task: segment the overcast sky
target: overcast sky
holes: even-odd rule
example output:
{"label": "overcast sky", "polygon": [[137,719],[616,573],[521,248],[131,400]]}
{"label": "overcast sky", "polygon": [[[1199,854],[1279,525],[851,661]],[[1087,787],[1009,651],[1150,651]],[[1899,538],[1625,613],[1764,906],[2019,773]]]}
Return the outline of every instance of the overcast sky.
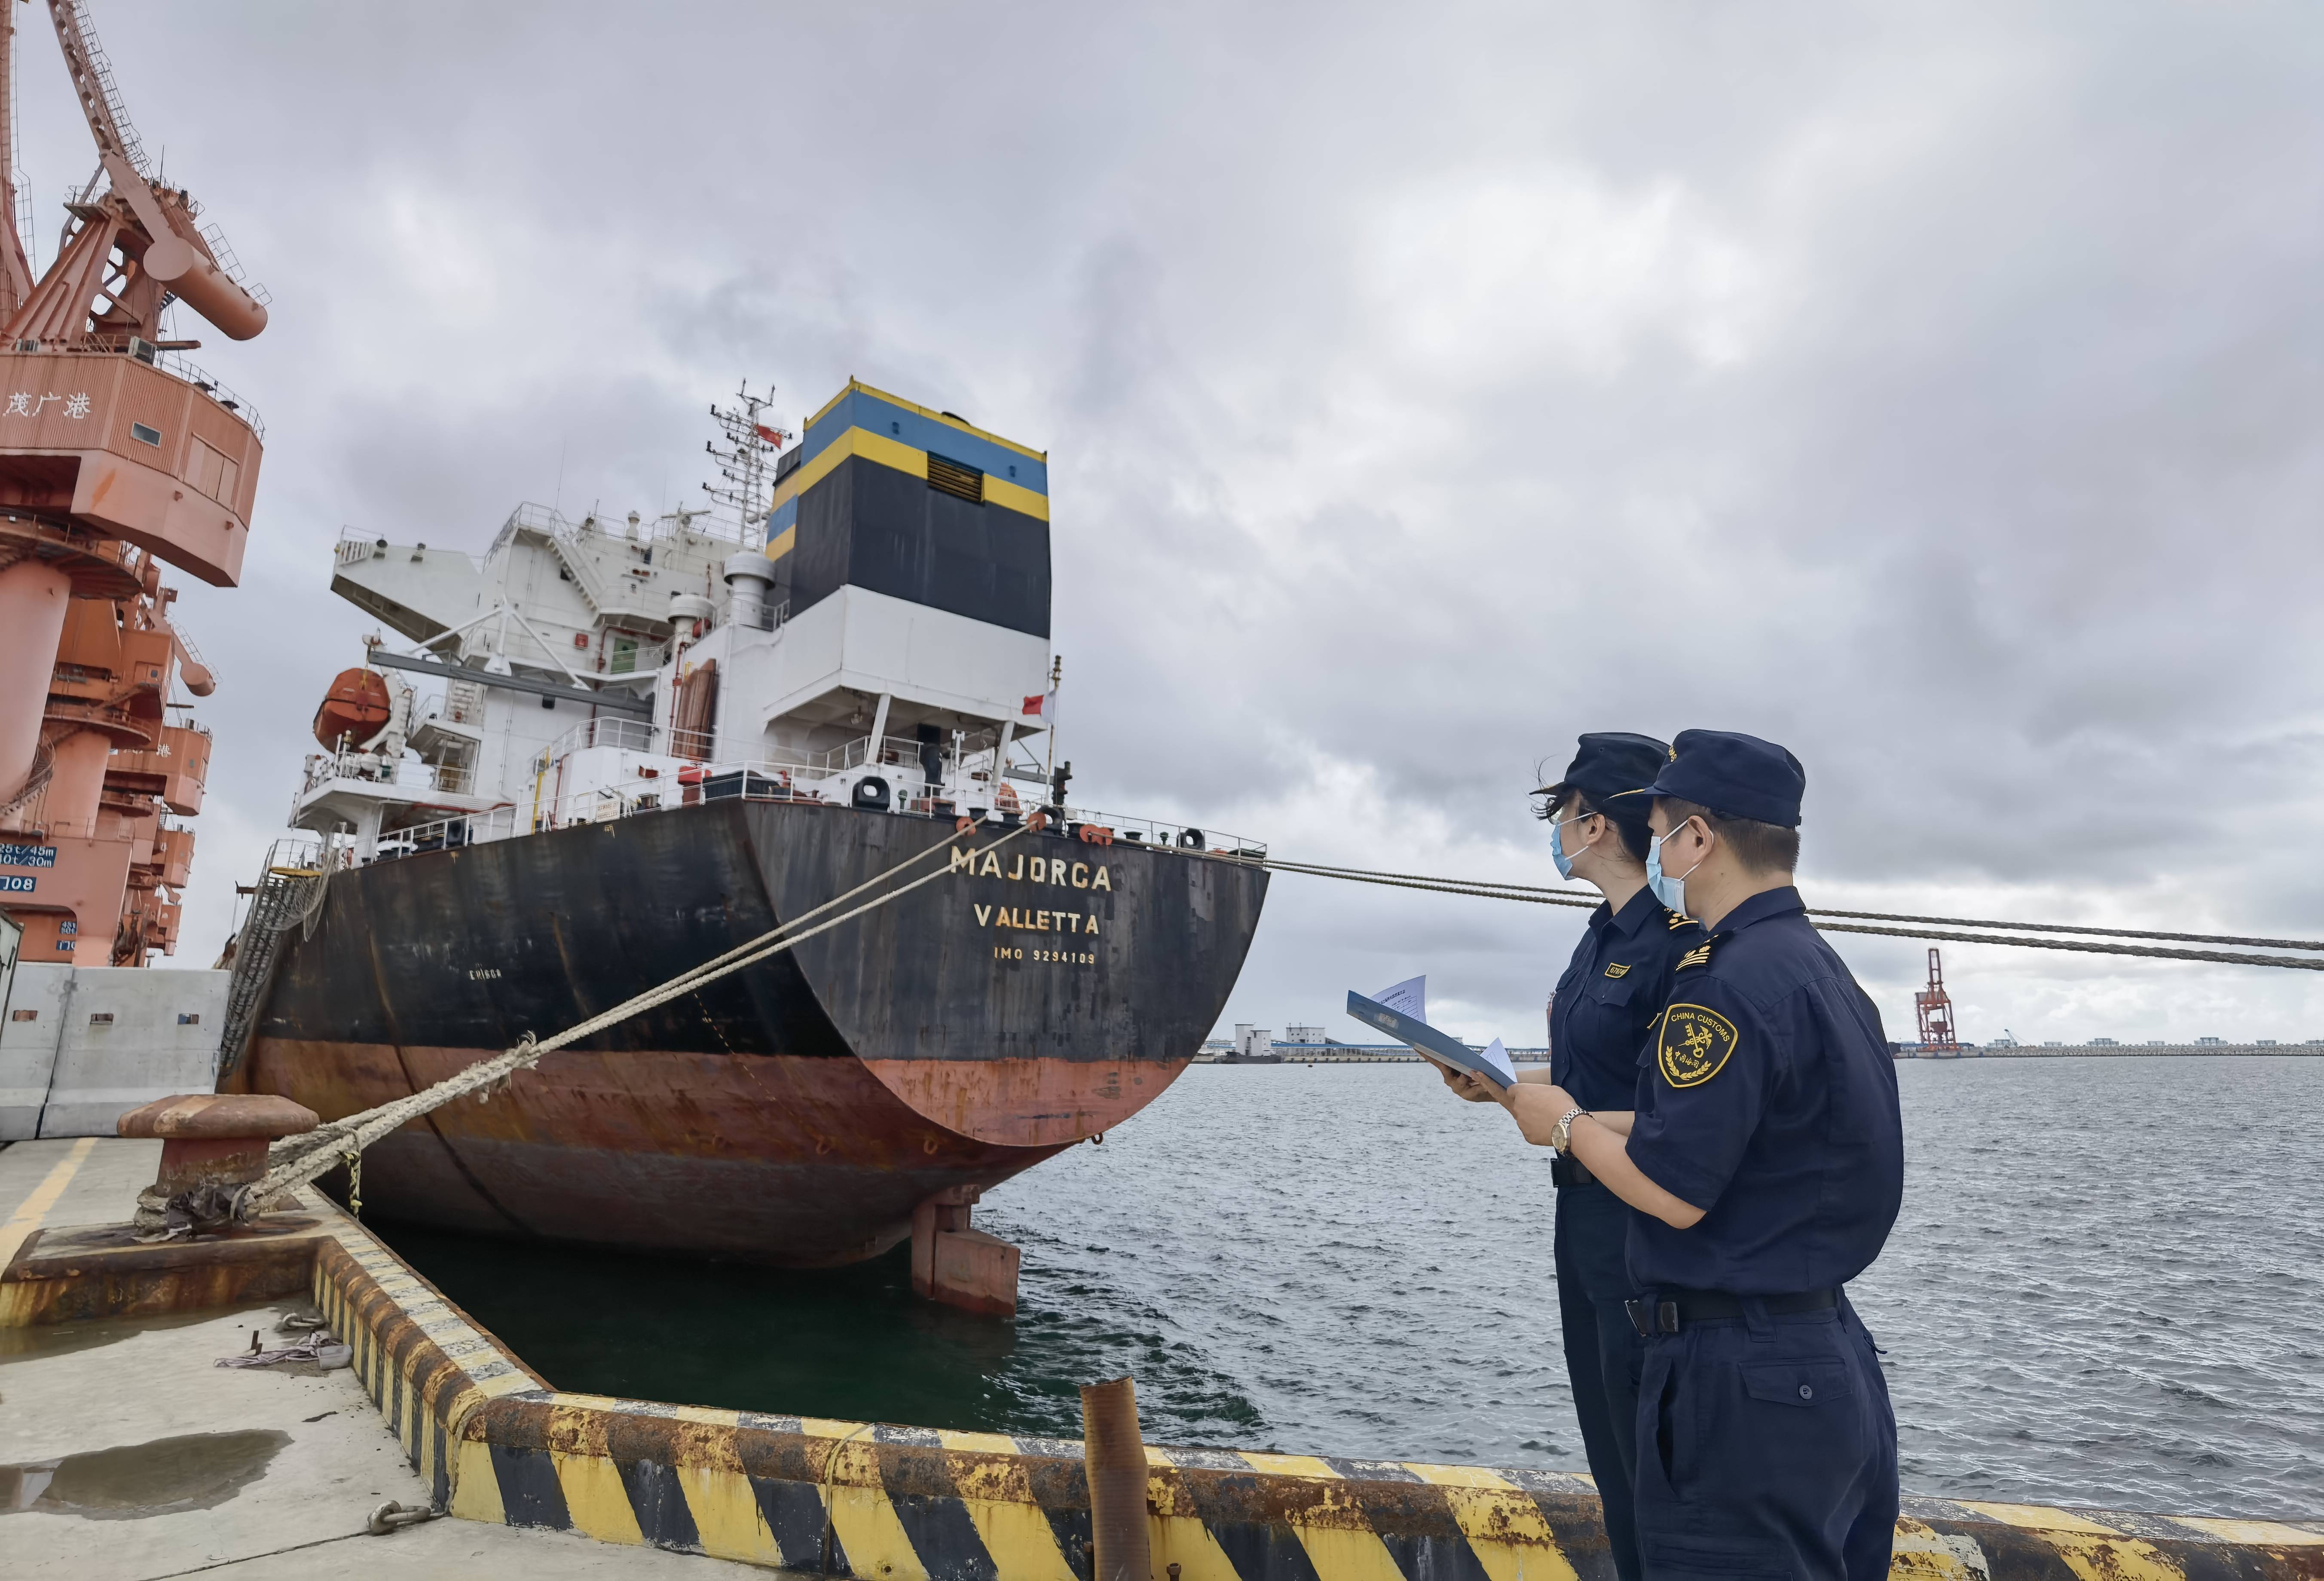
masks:
{"label": "overcast sky", "polygon": [[[218,739],[179,964],[207,966],[290,798],[316,701],[372,623],[326,592],[339,529],[479,551],[520,500],[626,511],[698,499],[709,400],[771,381],[792,424],[853,374],[1052,453],[1056,605],[1076,802],[1230,827],[1311,860],[1548,882],[1524,792],[1588,730],[1747,729],[1790,745],[1809,768],[1802,885],[1812,905],[2324,937],[2317,526],[2324,492],[2324,34],[2306,5],[944,6],[192,6],[97,0],[94,13],[137,128],[273,293],[267,334],[196,356],[265,414],[268,446],[243,588],[187,587],[182,619],[224,676],[201,714]],[[1428,971],[1440,1020],[1530,1043],[1582,914],[1279,878],[1229,1019],[1360,1032],[1335,1010],[1346,991]],[[1946,952],[1965,1037],[2324,1037],[2324,983],[2309,972],[2148,964],[1967,945]],[[18,5],[20,116],[42,262],[54,249],[60,195],[94,163],[42,14]],[[1839,937],[1897,1036],[1909,1036],[1921,946]]]}

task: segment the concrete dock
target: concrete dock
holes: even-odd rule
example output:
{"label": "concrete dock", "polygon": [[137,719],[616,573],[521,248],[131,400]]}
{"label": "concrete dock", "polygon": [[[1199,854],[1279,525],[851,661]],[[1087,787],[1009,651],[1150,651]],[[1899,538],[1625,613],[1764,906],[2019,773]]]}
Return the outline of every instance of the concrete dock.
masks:
{"label": "concrete dock", "polygon": [[[346,1213],[314,1193],[251,1226],[189,1244],[138,1245],[121,1224],[160,1160],[153,1142],[17,1143],[0,1154],[0,1573],[149,1579],[211,1573],[549,1576],[708,1576],[713,1566],[922,1581],[1089,1581],[1093,1566],[1091,1484],[1079,1440],[840,1420],[588,1395],[558,1390]],[[1613,1573],[1593,1486],[1573,1474],[1147,1444],[1148,1518],[1154,1573],[1178,1581],[1404,1581],[1421,1576],[1608,1581]],[[2170,1581],[2232,1575],[2255,1581],[2324,1581],[2324,1521],[2251,1521],[1907,1496],[1890,1575],[1922,1581],[2052,1581],[2066,1576]],[[220,1368],[219,1358],[290,1342],[277,1326],[299,1311],[318,1318],[350,1347],[346,1367]],[[389,1501],[444,1514],[387,1536],[364,1534],[370,1514]]]}
{"label": "concrete dock", "polygon": [[[364,1531],[370,1513],[386,1502],[426,1507],[431,1494],[351,1367],[325,1372],[309,1362],[234,1370],[214,1363],[249,1349],[254,1330],[270,1349],[295,1342],[273,1330],[284,1315],[312,1306],[302,1295],[211,1311],[0,1329],[0,1574],[97,1581],[150,1581],[197,1573],[230,1577],[300,1577],[355,1570],[373,1576],[700,1576],[754,1567],[640,1547],[613,1547],[576,1535],[442,1518],[379,1537]],[[154,1173],[161,1143],[90,1139],[0,1144],[0,1267],[32,1231],[124,1222]]]}

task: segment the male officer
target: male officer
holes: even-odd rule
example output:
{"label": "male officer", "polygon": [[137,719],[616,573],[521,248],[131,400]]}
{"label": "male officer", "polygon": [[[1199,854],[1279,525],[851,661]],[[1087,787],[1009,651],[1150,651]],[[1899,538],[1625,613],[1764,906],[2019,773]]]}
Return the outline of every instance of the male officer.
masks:
{"label": "male officer", "polygon": [[1518,1086],[1504,1098],[1526,1135],[1572,1154],[1632,1208],[1628,1269],[1645,1294],[1631,1309],[1647,1344],[1637,1420],[1637,1524],[1647,1577],[1673,1581],[1717,1576],[1874,1581],[1887,1575],[1898,1498],[1895,1423],[1873,1344],[1840,1288],[1877,1256],[1902,1202],[1901,1123],[1893,1065],[1877,1011],[1807,919],[1793,881],[1803,772],[1788,751],[1747,734],[1685,731],[1654,782],[1649,880],[1665,903],[1702,922],[1708,939],[1677,963],[1670,1001],[1642,1058],[1633,1114],[1599,1120],[1555,1087]]}

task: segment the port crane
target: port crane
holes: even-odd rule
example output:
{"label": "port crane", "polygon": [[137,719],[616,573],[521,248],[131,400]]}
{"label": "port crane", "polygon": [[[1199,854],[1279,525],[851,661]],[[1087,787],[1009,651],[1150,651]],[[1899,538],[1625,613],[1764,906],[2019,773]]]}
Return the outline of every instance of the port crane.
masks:
{"label": "port crane", "polygon": [[1942,1051],[1958,1050],[1958,1044],[1951,1005],[1943,983],[1940,950],[1933,946],[1929,949],[1929,984],[1914,995],[1920,1040],[1925,1049]]}
{"label": "port crane", "polygon": [[231,249],[187,189],[161,179],[138,138],[84,0],[43,0],[97,156],[96,170],[69,198],[56,254],[37,278],[22,229],[14,104],[14,5],[0,12],[0,897],[23,926],[23,958],[64,964],[143,965],[150,951],[175,948],[179,891],[188,879],[193,832],[163,816],[198,811],[209,751],[208,733],[169,713],[172,686],[208,696],[215,679],[170,620],[164,565],[226,587],[239,581],[263,436],[254,413],[218,381],[179,359],[199,342],[163,338],[167,309],[180,301],[234,341],[254,337],[268,323],[263,293],[244,283]]}

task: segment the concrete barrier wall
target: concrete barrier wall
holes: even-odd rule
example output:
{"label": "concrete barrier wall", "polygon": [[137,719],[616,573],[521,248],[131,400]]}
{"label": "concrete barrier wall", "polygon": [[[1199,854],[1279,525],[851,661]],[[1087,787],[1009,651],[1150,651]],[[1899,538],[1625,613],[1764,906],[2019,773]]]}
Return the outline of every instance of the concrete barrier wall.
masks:
{"label": "concrete barrier wall", "polygon": [[[1088,1498],[1078,1441],[877,1425],[609,1399],[557,1392],[387,1250],[350,1222],[318,1255],[314,1293],[335,1329],[354,1343],[357,1373],[413,1463],[454,1515],[816,1571],[910,1581],[1087,1581],[1091,1572]],[[1532,1581],[1613,1576],[1588,1479],[1553,1473],[1156,1447],[1148,1451],[1155,1572],[1184,1581]],[[1933,1581],[2041,1581],[2324,1577],[2324,1522],[2292,1524],[1913,1499],[1899,1523],[1893,1576]]]}
{"label": "concrete barrier wall", "polygon": [[127,968],[78,968],[42,962],[19,962],[0,1023],[0,1141],[115,1135],[115,1123],[121,1113],[159,1098],[212,1089],[230,976],[226,971]]}
{"label": "concrete barrier wall", "polygon": [[21,961],[15,967],[0,1018],[0,1141],[21,1141],[37,1138],[42,1113],[46,1106],[73,974],[71,966]]}

